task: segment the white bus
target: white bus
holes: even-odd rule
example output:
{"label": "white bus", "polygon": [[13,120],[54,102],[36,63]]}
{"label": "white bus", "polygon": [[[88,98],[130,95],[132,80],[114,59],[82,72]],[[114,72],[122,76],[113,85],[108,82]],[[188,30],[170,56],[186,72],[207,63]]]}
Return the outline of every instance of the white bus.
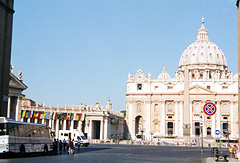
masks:
{"label": "white bus", "polygon": [[46,155],[53,150],[53,146],[50,132],[50,128],[48,126],[41,124],[13,121],[15,120],[4,117],[0,117],[0,154],[3,153],[18,153],[22,156],[24,156],[26,152],[27,153],[40,152]]}

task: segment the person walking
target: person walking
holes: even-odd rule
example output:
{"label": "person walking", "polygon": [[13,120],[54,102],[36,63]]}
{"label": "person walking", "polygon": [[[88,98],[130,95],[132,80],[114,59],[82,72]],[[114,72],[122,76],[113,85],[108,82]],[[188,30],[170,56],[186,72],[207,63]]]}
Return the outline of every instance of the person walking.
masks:
{"label": "person walking", "polygon": [[67,143],[65,139],[63,141],[64,152],[65,150],[65,148]]}
{"label": "person walking", "polygon": [[74,147],[73,140],[72,142],[70,138],[69,150],[69,154],[73,155],[74,153]]}
{"label": "person walking", "polygon": [[229,148],[230,158],[233,158],[233,148],[230,146]]}
{"label": "person walking", "polygon": [[61,140],[60,139],[59,146],[59,150],[60,154],[62,154],[62,150],[63,144]]}
{"label": "person walking", "polygon": [[77,141],[78,151],[80,150],[80,139],[79,137]]}
{"label": "person walking", "polygon": [[238,149],[236,145],[234,145],[233,152],[233,158],[236,158],[236,154]]}

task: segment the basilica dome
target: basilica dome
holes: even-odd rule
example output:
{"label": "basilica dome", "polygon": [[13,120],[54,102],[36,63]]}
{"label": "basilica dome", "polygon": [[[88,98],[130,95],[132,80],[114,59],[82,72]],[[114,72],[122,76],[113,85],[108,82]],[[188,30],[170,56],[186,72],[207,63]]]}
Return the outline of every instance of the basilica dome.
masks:
{"label": "basilica dome", "polygon": [[224,55],[220,48],[209,40],[208,37],[208,33],[204,26],[204,20],[202,20],[202,24],[200,29],[198,30],[197,39],[197,40],[186,48],[181,57],[179,63],[179,69],[180,69],[185,66],[188,65],[194,68],[194,67],[211,68],[222,69],[223,70],[227,68],[227,63]]}

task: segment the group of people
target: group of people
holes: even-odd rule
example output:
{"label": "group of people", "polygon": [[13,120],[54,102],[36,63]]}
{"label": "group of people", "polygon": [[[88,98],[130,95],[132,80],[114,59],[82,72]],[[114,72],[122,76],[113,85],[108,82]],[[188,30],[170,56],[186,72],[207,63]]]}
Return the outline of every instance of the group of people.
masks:
{"label": "group of people", "polygon": [[230,159],[231,158],[236,158],[236,153],[238,152],[238,148],[235,144],[232,148],[232,146],[229,146]]}
{"label": "group of people", "polygon": [[[64,150],[64,152],[67,148],[67,154],[69,154],[73,155],[74,153],[74,147],[75,147],[74,143],[74,139],[69,139],[67,142],[64,138],[63,142],[62,140],[59,141],[58,139],[54,139],[53,144],[53,152],[56,156],[57,155],[59,150],[59,154],[62,154],[62,150]],[[77,140],[78,152],[80,149],[80,139]]]}

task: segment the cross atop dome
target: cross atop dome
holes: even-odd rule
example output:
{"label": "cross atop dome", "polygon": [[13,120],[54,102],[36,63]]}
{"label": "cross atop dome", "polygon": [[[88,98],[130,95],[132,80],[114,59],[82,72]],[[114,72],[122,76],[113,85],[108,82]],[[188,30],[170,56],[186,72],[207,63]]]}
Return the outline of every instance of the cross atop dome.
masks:
{"label": "cross atop dome", "polygon": [[204,24],[204,17],[202,17],[202,24]]}

